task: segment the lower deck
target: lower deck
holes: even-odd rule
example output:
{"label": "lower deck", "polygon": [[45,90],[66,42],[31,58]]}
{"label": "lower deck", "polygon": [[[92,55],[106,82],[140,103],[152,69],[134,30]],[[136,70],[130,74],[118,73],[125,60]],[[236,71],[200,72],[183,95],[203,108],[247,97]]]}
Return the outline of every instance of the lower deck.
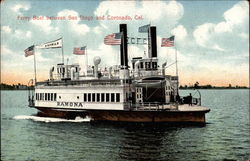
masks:
{"label": "lower deck", "polygon": [[41,111],[40,115],[45,116],[72,119],[76,118],[77,116],[84,117],[90,117],[92,121],[104,121],[127,122],[168,122],[172,123],[176,122],[201,123],[205,123],[205,114],[211,110],[207,108],[199,106],[179,105],[177,108],[169,105],[163,105],[161,109],[154,106],[147,107],[143,108],[131,108],[131,110],[93,110],[65,109],[56,108],[42,107],[34,107]]}

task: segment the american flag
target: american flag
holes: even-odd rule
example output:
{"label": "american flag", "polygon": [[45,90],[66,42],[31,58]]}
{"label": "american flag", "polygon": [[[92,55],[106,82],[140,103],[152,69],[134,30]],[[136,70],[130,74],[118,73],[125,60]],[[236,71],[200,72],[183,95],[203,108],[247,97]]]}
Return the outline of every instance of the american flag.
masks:
{"label": "american flag", "polygon": [[86,46],[82,47],[76,48],[74,48],[73,54],[78,55],[85,55]]}
{"label": "american flag", "polygon": [[122,33],[112,33],[114,34],[107,35],[104,39],[104,44],[109,45],[120,45],[121,43],[121,41]]}
{"label": "american flag", "polygon": [[34,55],[34,45],[31,46],[24,50],[25,54],[25,58],[26,57],[33,55]]}
{"label": "american flag", "polygon": [[174,37],[176,36],[172,36],[168,38],[162,38],[161,48],[162,47],[170,47],[174,46]]}

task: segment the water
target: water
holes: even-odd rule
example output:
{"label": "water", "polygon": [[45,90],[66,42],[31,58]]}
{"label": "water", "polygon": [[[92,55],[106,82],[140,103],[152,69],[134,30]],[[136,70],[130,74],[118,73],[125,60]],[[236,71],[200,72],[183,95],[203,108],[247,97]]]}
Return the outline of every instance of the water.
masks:
{"label": "water", "polygon": [[[69,120],[53,118],[44,118],[35,116],[37,110],[27,107],[27,91],[1,91],[1,160],[6,161],[22,160],[20,161],[40,160],[44,161],[51,160],[84,160],[89,161],[138,160],[155,160],[172,160],[186,160],[212,160],[210,161],[227,159],[242,160],[246,160],[250,159],[250,140],[249,107],[249,90],[244,89],[242,90],[201,90],[202,98],[202,104],[211,108],[211,112],[206,115],[207,124],[203,127],[191,126],[176,126],[158,125],[136,124],[119,124],[91,123],[89,118],[78,118],[75,120]],[[182,90],[181,93],[188,93],[193,91]]]}

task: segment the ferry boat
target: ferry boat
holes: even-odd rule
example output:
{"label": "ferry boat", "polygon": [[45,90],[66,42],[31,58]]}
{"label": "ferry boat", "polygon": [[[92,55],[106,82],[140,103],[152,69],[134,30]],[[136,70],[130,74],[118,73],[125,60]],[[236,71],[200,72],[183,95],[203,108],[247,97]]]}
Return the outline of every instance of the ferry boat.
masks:
{"label": "ferry boat", "polygon": [[[156,26],[150,26],[148,43],[149,45],[148,57],[134,57],[131,61],[132,66],[128,67],[128,58],[127,41],[122,41],[120,45],[120,65],[111,66],[107,68],[102,69],[98,66],[101,62],[101,57],[94,57],[94,66],[89,66],[85,75],[80,75],[80,68],[78,64],[67,65],[63,63],[58,64],[49,71],[50,77],[48,80],[35,83],[34,88],[30,90],[28,98],[29,106],[39,110],[41,115],[46,116],[73,119],[78,116],[83,117],[90,117],[92,121],[107,121],[130,122],[156,122],[179,123],[206,123],[205,114],[211,110],[201,105],[201,97],[195,98],[190,96],[184,97],[179,96],[178,85],[179,83],[177,75],[167,75],[165,71],[166,63],[159,65],[157,55]],[[127,40],[127,24],[120,24],[120,30],[123,34],[123,39]]]}

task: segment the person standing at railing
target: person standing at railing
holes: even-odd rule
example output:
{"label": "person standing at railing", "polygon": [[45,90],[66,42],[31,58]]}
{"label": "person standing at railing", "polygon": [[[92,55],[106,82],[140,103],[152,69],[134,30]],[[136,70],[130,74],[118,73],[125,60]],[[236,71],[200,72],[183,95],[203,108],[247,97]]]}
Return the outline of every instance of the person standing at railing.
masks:
{"label": "person standing at railing", "polygon": [[190,92],[190,95],[188,97],[189,106],[192,106],[192,94]]}
{"label": "person standing at railing", "polygon": [[172,91],[171,90],[170,97],[170,102],[174,102],[174,96]]}
{"label": "person standing at railing", "polygon": [[176,102],[178,103],[182,103],[180,101],[180,97],[178,93],[177,93],[176,98]]}

